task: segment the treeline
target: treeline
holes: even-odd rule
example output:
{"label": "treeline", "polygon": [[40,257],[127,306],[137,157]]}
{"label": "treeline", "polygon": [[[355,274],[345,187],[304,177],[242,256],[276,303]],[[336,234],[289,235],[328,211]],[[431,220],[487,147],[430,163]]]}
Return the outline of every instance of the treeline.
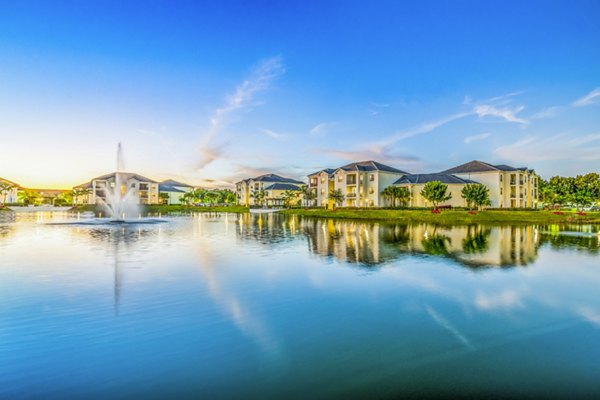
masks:
{"label": "treeline", "polygon": [[[228,189],[215,189],[211,190],[205,189],[196,189],[182,195],[181,202],[189,205],[196,204],[232,204],[236,203],[236,196],[234,192]],[[162,200],[166,203],[168,195]]]}
{"label": "treeline", "polygon": [[547,205],[574,205],[579,211],[579,208],[595,204],[600,202],[600,175],[597,173],[589,173],[584,175],[579,175],[575,177],[554,176],[548,181],[541,179],[538,186],[539,196],[540,201]]}

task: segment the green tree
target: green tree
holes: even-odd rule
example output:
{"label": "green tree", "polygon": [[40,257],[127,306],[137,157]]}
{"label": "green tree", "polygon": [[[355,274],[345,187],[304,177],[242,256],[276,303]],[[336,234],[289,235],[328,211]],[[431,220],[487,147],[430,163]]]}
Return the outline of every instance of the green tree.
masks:
{"label": "green tree", "polygon": [[0,182],[0,193],[2,196],[2,200],[1,205],[4,205],[6,201],[6,198],[11,191],[15,188],[15,186],[7,182]]}
{"label": "green tree", "polygon": [[168,204],[169,200],[169,193],[165,192],[160,192],[159,195],[159,199],[161,204]]}
{"label": "green tree", "polygon": [[25,205],[34,205],[39,203],[40,199],[40,198],[39,194],[33,191],[28,190],[25,190],[18,192],[18,201],[24,204]]}
{"label": "green tree", "polygon": [[304,186],[301,186],[301,191],[304,203],[308,206],[312,206],[311,205],[317,198],[316,189],[311,188],[306,185],[302,185]]}
{"label": "green tree", "polygon": [[328,197],[334,201],[334,205],[341,206],[345,200],[345,196],[340,188],[336,190],[331,190]]}
{"label": "green tree", "polygon": [[587,173],[589,174],[576,176],[573,181],[571,199],[575,204],[579,212],[581,206],[582,207],[595,203],[600,198],[600,176],[596,173]]}
{"label": "green tree", "polygon": [[72,204],[76,205],[80,203],[81,197],[86,197],[90,194],[92,193],[92,189],[88,188],[79,188],[77,189],[73,189],[71,193],[72,200]]}
{"label": "green tree", "polygon": [[425,199],[433,204],[434,210],[437,210],[439,204],[446,201],[451,199],[452,195],[449,193],[447,193],[448,185],[444,184],[439,181],[432,181],[426,183],[420,193]]}
{"label": "green tree", "polygon": [[290,208],[293,201],[299,197],[300,193],[298,190],[285,190],[282,195],[283,202],[285,207]]}
{"label": "green tree", "polygon": [[387,187],[381,192],[382,196],[389,200],[393,206],[391,207],[396,207],[399,201],[402,206],[406,206],[410,200],[411,196],[409,189],[405,187],[395,186],[392,185]]}
{"label": "green tree", "polygon": [[538,193],[539,199],[545,206],[550,205],[554,205],[557,196],[552,186],[549,181],[544,180],[540,178],[538,182]]}
{"label": "green tree", "polygon": [[251,198],[253,198],[256,205],[262,206],[266,197],[266,193],[267,194],[264,190],[260,189],[262,190],[257,190],[253,191],[250,195]]}
{"label": "green tree", "polygon": [[492,205],[489,196],[489,189],[485,185],[479,184],[466,184],[461,191],[461,197],[465,199],[469,208],[476,207],[480,209],[482,207]]}

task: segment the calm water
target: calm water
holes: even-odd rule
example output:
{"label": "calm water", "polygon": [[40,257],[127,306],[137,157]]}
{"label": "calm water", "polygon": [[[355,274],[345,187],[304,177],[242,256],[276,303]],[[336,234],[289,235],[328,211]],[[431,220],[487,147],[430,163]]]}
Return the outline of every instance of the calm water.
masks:
{"label": "calm water", "polygon": [[116,398],[147,397],[264,398],[345,398],[446,395],[473,395],[575,397],[600,396],[600,240],[594,227],[439,227],[309,220],[296,217],[211,214],[171,217],[163,224],[122,226],[51,225],[47,223],[74,219],[66,214],[0,214],[0,398]]}

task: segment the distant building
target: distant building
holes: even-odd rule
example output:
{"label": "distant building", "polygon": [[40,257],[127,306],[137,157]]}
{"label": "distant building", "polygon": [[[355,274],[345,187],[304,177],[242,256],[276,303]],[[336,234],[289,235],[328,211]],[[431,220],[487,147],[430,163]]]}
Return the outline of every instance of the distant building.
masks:
{"label": "distant building", "polygon": [[491,203],[491,207],[498,208],[536,208],[538,204],[538,191],[539,177],[534,170],[524,167],[517,168],[506,165],[494,165],[480,161],[475,160],[441,172],[440,174],[450,174],[463,179],[471,180],[484,185],[489,189]]}
{"label": "distant building", "polygon": [[21,188],[21,186],[13,182],[3,178],[0,178],[0,184],[7,184],[12,187],[10,190],[5,190],[4,192],[0,192],[0,203],[10,204],[13,203],[17,203],[18,199],[18,192]]}
{"label": "distant building", "polygon": [[[256,192],[265,191],[265,196],[263,205],[279,205],[283,203],[282,193],[288,190],[300,190],[305,183],[291,178],[284,177],[274,174],[266,174],[253,178],[245,179],[236,183],[236,197],[238,205],[249,206],[258,205],[254,198]],[[301,195],[297,198],[301,201]]]}
{"label": "distant building", "polygon": [[461,192],[465,185],[477,183],[477,182],[447,174],[411,174],[404,176],[396,181],[394,185],[408,188],[411,194],[411,198],[409,202],[408,206],[413,207],[428,207],[432,205],[420,194],[426,184],[430,182],[438,181],[448,186],[447,193],[453,197],[439,206],[466,207],[466,201],[461,197]]}
{"label": "distant building", "polygon": [[[122,180],[120,190],[123,195],[129,191],[132,191],[132,195],[137,198],[139,204],[159,204],[159,183],[150,179],[134,173],[119,173]],[[115,190],[116,180],[116,173],[112,173],[94,178],[89,182],[74,187],[74,190],[83,190],[87,192],[77,197],[75,200],[77,204],[102,204],[106,199],[109,190]]]}
{"label": "distant building", "polygon": [[343,207],[380,207],[388,205],[386,199],[380,194],[383,190],[408,173],[375,161],[369,160],[349,164],[333,169],[323,169],[308,176],[310,188],[316,191],[317,198],[316,202],[318,206],[333,207],[329,194],[332,190],[341,190],[344,195]]}
{"label": "distant building", "polygon": [[194,190],[193,186],[173,180],[166,180],[159,183],[159,203],[163,204],[176,205],[182,204],[182,198],[185,194]]}

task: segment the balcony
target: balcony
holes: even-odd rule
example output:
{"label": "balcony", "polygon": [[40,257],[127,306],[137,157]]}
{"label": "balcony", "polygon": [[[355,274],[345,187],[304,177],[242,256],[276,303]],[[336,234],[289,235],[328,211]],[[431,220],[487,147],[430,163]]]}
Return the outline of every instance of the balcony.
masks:
{"label": "balcony", "polygon": [[354,192],[349,192],[351,193],[346,193],[346,198],[356,198],[356,193]]}
{"label": "balcony", "polygon": [[348,175],[346,178],[346,185],[356,185],[357,182],[356,175]]}

